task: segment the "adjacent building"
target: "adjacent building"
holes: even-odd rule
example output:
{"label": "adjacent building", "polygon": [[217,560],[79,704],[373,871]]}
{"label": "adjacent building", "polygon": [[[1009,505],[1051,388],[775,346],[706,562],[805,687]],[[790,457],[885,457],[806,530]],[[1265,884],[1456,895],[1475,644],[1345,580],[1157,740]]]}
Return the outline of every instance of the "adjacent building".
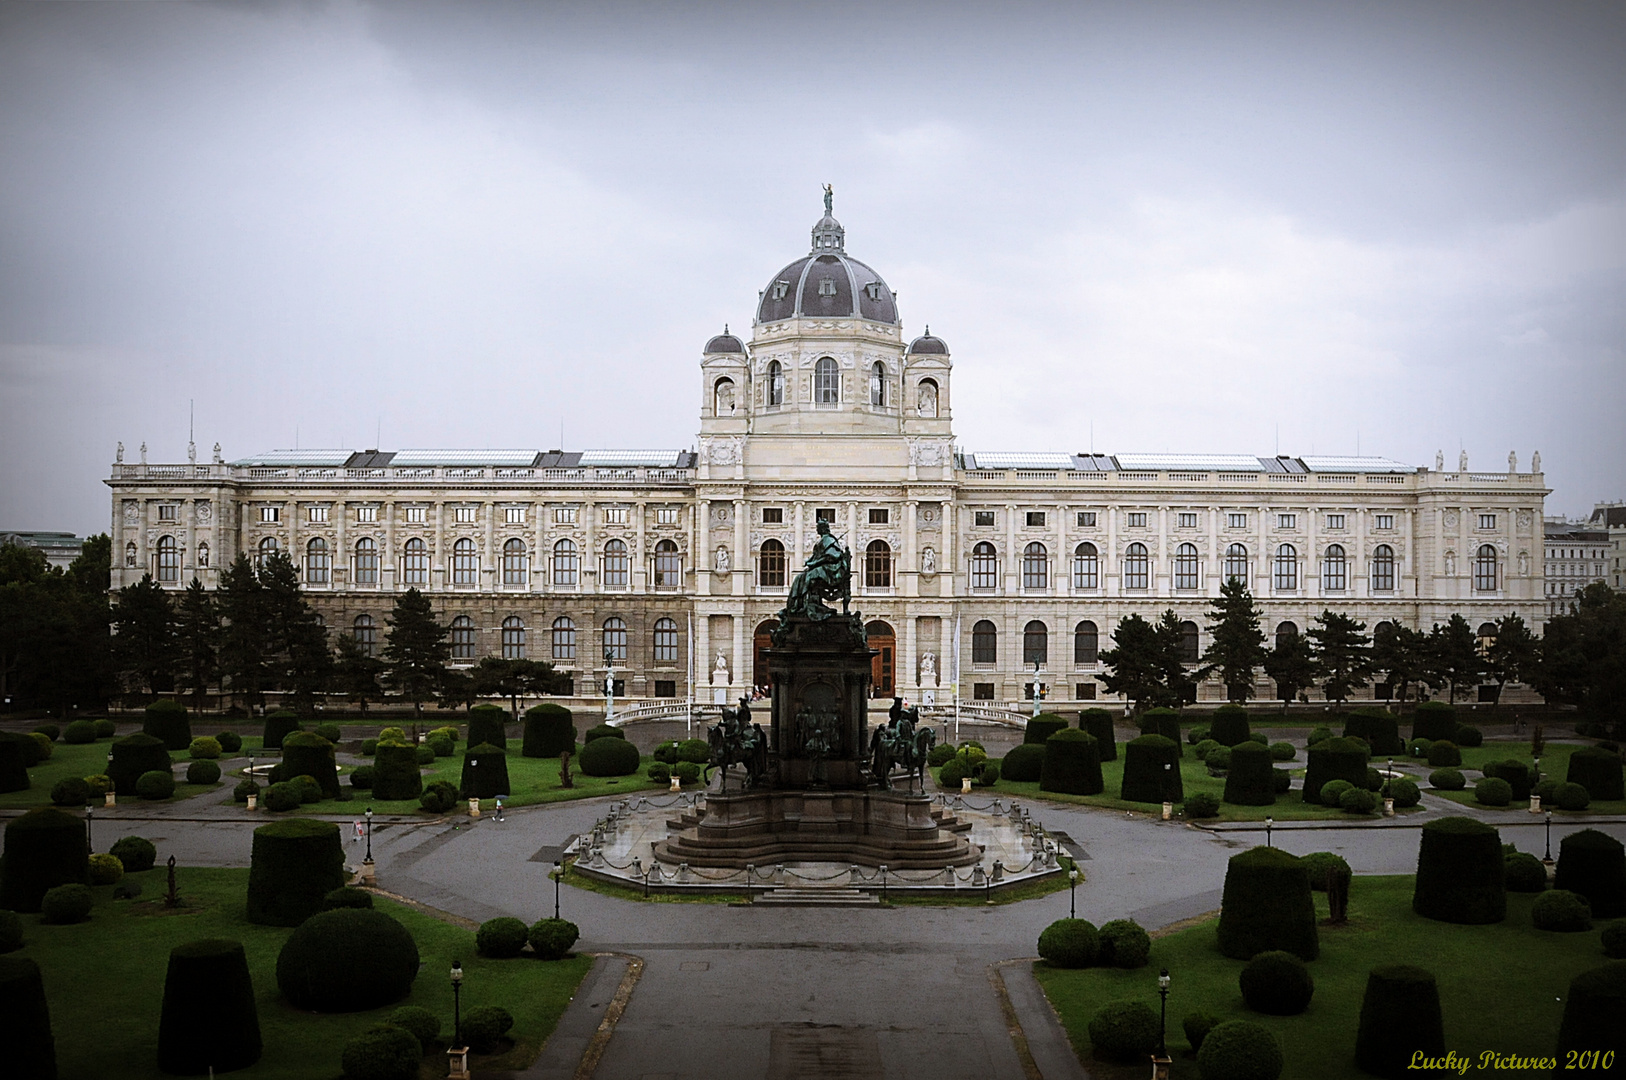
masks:
{"label": "adjacent building", "polygon": [[0,546],[15,545],[37,548],[43,553],[49,565],[66,570],[80,554],[85,539],[70,532],[40,531],[0,531]]}
{"label": "adjacent building", "polygon": [[1608,581],[1612,554],[1609,530],[1584,522],[1575,522],[1560,517],[1546,519],[1543,526],[1546,554],[1546,614],[1549,618],[1569,612],[1574,602],[1575,594],[1589,584]]}

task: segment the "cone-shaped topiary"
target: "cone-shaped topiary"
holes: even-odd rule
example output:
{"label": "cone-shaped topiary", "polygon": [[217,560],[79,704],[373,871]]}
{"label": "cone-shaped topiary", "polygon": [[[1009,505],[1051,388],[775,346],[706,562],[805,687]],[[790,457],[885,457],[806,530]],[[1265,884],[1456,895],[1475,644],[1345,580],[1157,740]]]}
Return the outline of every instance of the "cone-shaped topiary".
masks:
{"label": "cone-shaped topiary", "polygon": [[298,926],[322,909],[326,894],[345,885],[344,856],[337,824],[301,818],[293,818],[258,827],[253,834],[250,878],[247,893],[247,917],[250,922],[280,926]]}
{"label": "cone-shaped topiary", "polygon": [[278,957],[276,972],[278,986],[285,998],[294,1006],[319,1012],[350,1012],[381,1007],[408,995],[419,968],[419,952],[413,937],[401,923],[383,912],[371,909],[345,908],[313,914],[288,937]]}
{"label": "cone-shaped topiary", "polygon": [[1307,752],[1308,763],[1304,780],[1304,800],[1310,802],[1318,801],[1322,790],[1327,783],[1337,779],[1345,780],[1358,788],[1366,788],[1369,751],[1365,744],[1356,739],[1342,738],[1330,738],[1310,746]]}
{"label": "cone-shaped topiary", "polygon": [[88,863],[85,826],[80,818],[52,807],[38,807],[8,822],[4,835],[4,858],[0,860],[0,908],[20,912],[39,912],[44,895],[52,888],[66,884],[86,882]]}
{"label": "cone-shaped topiary", "polygon": [[1299,859],[1278,848],[1256,847],[1230,858],[1225,879],[1218,933],[1219,949],[1228,957],[1247,960],[1261,952],[1283,950],[1309,961],[1320,955],[1314,906],[1307,868]]}
{"label": "cone-shaped topiary", "polygon": [[1623,766],[1620,754],[1595,747],[1586,747],[1576,751],[1570,755],[1566,778],[1568,782],[1577,783],[1586,788],[1592,800],[1618,800],[1626,798],[1626,792],[1623,788]]}
{"label": "cone-shaped topiary", "polygon": [[1031,782],[1040,780],[1046,752],[1045,747],[1039,744],[1023,743],[1012,748],[1001,762],[1001,774],[1004,779],[1019,782]]}
{"label": "cone-shaped topiary", "polygon": [[1227,747],[1232,747],[1249,740],[1251,734],[1247,710],[1239,705],[1229,704],[1217,709],[1208,737]]}
{"label": "cone-shaped topiary", "polygon": [[281,762],[271,770],[270,781],[276,783],[307,775],[315,778],[325,798],[337,798],[340,791],[333,743],[313,732],[296,731],[286,734],[282,744],[283,756]]}
{"label": "cone-shaped topiary", "polygon": [[[1160,735],[1143,735],[1127,743],[1125,747],[1121,798],[1130,801],[1152,803],[1184,801],[1183,783],[1178,763],[1179,747],[1172,740]],[[1165,765],[1173,766],[1165,770]]]}
{"label": "cone-shaped topiary", "polygon": [[1413,716],[1412,739],[1443,740],[1453,740],[1458,726],[1454,707],[1448,703],[1436,701],[1427,701],[1417,705]]}
{"label": "cone-shaped topiary", "polygon": [[587,742],[583,747],[578,759],[581,772],[590,776],[621,776],[630,775],[638,771],[640,756],[636,747],[624,738],[602,737]]}
{"label": "cone-shaped topiary", "polygon": [[266,749],[280,749],[286,736],[290,733],[302,730],[298,717],[292,710],[280,709],[267,715],[264,722],[262,746]]}
{"label": "cone-shaped topiary", "polygon": [[1389,964],[1373,968],[1369,974],[1361,1007],[1356,1045],[1356,1065],[1367,1073],[1390,1080],[1401,1080],[1418,1074],[1410,1068],[1414,1054],[1437,1058],[1445,1054],[1442,1014],[1435,976],[1424,969],[1404,964]]}
{"label": "cone-shaped topiary", "polygon": [[522,756],[532,758],[557,758],[561,753],[572,750],[576,737],[573,716],[569,709],[551,702],[544,702],[526,710],[523,733]]}
{"label": "cone-shaped topiary", "polygon": [[1285,1065],[1280,1042],[1269,1029],[1256,1022],[1244,1020],[1231,1020],[1214,1026],[1204,1037],[1197,1053],[1197,1064],[1202,1080],[1278,1080]]}
{"label": "cone-shaped topiary", "polygon": [[487,798],[510,794],[510,789],[506,754],[498,747],[491,744],[473,745],[464,752],[459,792],[463,798]]}
{"label": "cone-shaped topiary", "polygon": [[0,733],[0,793],[28,790],[31,784],[22,747],[19,741],[21,737],[12,733]]}
{"label": "cone-shaped topiary", "polygon": [[1561,1068],[1572,1052],[1598,1052],[1598,1058],[1609,1055],[1614,1068],[1594,1075],[1616,1075],[1626,1057],[1626,1025],[1620,1021],[1626,1013],[1626,961],[1616,960],[1578,974],[1571,981],[1559,1030],[1556,1056],[1560,1065],[1553,1073],[1558,1076],[1567,1075]]}
{"label": "cone-shaped topiary", "polygon": [[163,1072],[185,1075],[226,1072],[250,1066],[261,1057],[262,1043],[253,988],[242,943],[218,938],[187,942],[172,949],[169,957],[158,1036],[158,1065]]}
{"label": "cone-shaped topiary", "polygon": [[1373,755],[1402,755],[1405,750],[1404,742],[1400,738],[1397,719],[1386,710],[1379,708],[1368,708],[1358,710],[1345,718],[1343,734],[1346,738],[1358,737],[1367,741]]}
{"label": "cone-shaped topiary", "polygon": [[1596,918],[1609,919],[1626,915],[1626,849],[1619,840],[1595,829],[1585,829],[1562,838],[1554,883],[1554,889],[1568,890],[1586,897]]}
{"label": "cone-shaped topiary", "polygon": [[151,703],[146,707],[143,725],[143,732],[161,740],[167,750],[175,751],[187,749],[192,739],[187,709],[175,700],[164,699]]}
{"label": "cone-shaped topiary", "polygon": [[168,750],[161,739],[145,733],[136,733],[112,742],[106,773],[111,779],[118,794],[134,795],[138,779],[147,772],[156,771],[170,772],[172,764]]}
{"label": "cone-shaped topiary", "polygon": [[376,752],[372,788],[374,797],[381,800],[417,799],[423,790],[422,778],[414,746],[403,744],[380,743]]}
{"label": "cone-shaped topiary", "polygon": [[1104,787],[1096,740],[1086,732],[1075,728],[1064,728],[1052,734],[1044,744],[1044,753],[1041,764],[1040,790],[1079,795],[1101,794]]}
{"label": "cone-shaped topiary", "polygon": [[1414,888],[1413,911],[1427,918],[1462,924],[1485,924],[1503,921],[1506,914],[1504,855],[1497,829],[1473,819],[1455,816],[1433,820],[1423,826]]}
{"label": "cone-shaped topiary", "polygon": [[1024,743],[1043,745],[1050,736],[1068,728],[1067,721],[1059,715],[1048,713],[1043,713],[1029,719],[1024,730]]}
{"label": "cone-shaped topiary", "polygon": [[1116,761],[1118,756],[1113,716],[1108,710],[1097,707],[1081,711],[1078,727],[1090,733],[1097,739],[1100,758],[1103,762]]}
{"label": "cone-shaped topiary", "polygon": [[507,746],[506,725],[509,718],[508,712],[500,707],[488,704],[484,704],[473,707],[469,713],[468,745],[490,744],[506,750]]}
{"label": "cone-shaped topiary", "polygon": [[18,957],[0,957],[0,1016],[5,1017],[7,1029],[6,1058],[8,1074],[20,1080],[56,1080],[57,1072],[49,1011],[39,967],[34,960]]}
{"label": "cone-shaped topiary", "polygon": [[1175,709],[1159,707],[1149,710],[1139,718],[1139,729],[1142,734],[1157,734],[1169,739],[1174,743],[1177,757],[1184,755],[1181,742],[1180,713]]}
{"label": "cone-shaped topiary", "polygon": [[1223,798],[1225,802],[1237,805],[1272,805],[1275,801],[1273,756],[1268,748],[1247,739],[1232,747]]}

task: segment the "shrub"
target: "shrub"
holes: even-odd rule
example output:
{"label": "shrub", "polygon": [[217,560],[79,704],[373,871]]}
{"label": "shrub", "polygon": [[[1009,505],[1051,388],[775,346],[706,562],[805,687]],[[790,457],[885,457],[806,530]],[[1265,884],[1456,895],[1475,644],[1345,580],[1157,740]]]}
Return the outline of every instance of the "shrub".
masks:
{"label": "shrub", "polygon": [[483,922],[476,933],[476,946],[482,956],[499,959],[511,958],[520,954],[527,942],[528,936],[527,928],[521,920],[511,917],[500,917]]}
{"label": "shrub", "polygon": [[302,802],[300,787],[292,782],[278,782],[267,787],[263,802],[267,810],[280,813],[298,809]]}
{"label": "shrub", "polygon": [[1060,968],[1088,968],[1096,962],[1100,949],[1099,935],[1095,926],[1086,920],[1070,918],[1054,921],[1042,931],[1038,940],[1038,954],[1052,966]]}
{"label": "shrub", "polygon": [[1203,819],[1216,817],[1220,810],[1220,800],[1210,793],[1206,792],[1198,792],[1187,797],[1184,802],[1184,816],[1189,819]]}
{"label": "shrub", "polygon": [[1593,800],[1618,800],[1626,798],[1623,782],[1622,759],[1618,753],[1596,747],[1587,747],[1575,751],[1570,755],[1566,778],[1569,782],[1578,783],[1586,789]]}
{"label": "shrub", "polygon": [[1217,775],[1228,770],[1231,766],[1232,748],[1217,745],[1209,754],[1205,760],[1211,775]]}
{"label": "shrub", "polygon": [[1278,796],[1289,792],[1291,788],[1292,778],[1291,774],[1288,770],[1273,769],[1272,782],[1273,791]]}
{"label": "shrub", "polygon": [[[20,948],[23,943],[23,929],[21,917],[15,912],[7,910],[0,910],[0,954],[12,952]],[[1606,950],[1608,943],[1606,930]]]}
{"label": "shrub", "polygon": [[392,741],[399,742],[406,742],[406,735],[403,728],[396,726],[388,726],[381,729],[378,735],[378,740],[380,743]]}
{"label": "shrub", "polygon": [[87,862],[87,883],[92,886],[112,885],[124,876],[125,870],[123,864],[117,857],[106,852],[89,855]]}
{"label": "shrub", "polygon": [[404,1029],[411,1033],[417,1041],[422,1051],[426,1054],[438,1038],[442,1025],[441,1021],[431,1010],[418,1006],[403,1006],[394,1010],[390,1015],[388,1021],[390,1025]]}
{"label": "shrub", "polygon": [[373,756],[377,751],[379,744],[379,740],[374,738],[362,739],[361,746],[361,753],[365,756]]}
{"label": "shrub", "polygon": [[1314,992],[1314,980],[1304,962],[1294,954],[1283,951],[1267,951],[1254,956],[1241,971],[1239,981],[1242,996],[1250,1009],[1267,1015],[1286,1016],[1298,1015],[1308,1007]]}
{"label": "shrub", "polygon": [[93,721],[96,731],[97,738],[109,738],[116,734],[117,726],[111,719],[98,719]]}
{"label": "shrub", "polygon": [[194,759],[218,759],[222,753],[222,747],[218,739],[210,736],[199,736],[191,740],[188,749],[190,757]]}
{"label": "shrub", "polygon": [[415,1080],[419,1076],[423,1050],[417,1038],[411,1031],[393,1024],[380,1024],[351,1039],[345,1044],[342,1054],[342,1066],[346,1080]]}
{"label": "shrub", "polygon": [[384,800],[417,799],[423,791],[422,778],[413,747],[404,744],[398,745],[381,743],[378,748],[374,765],[375,771],[372,791],[376,799]]}
{"label": "shrub", "polygon": [[963,760],[956,755],[943,765],[939,773],[938,781],[941,787],[947,790],[957,791],[961,788],[964,778],[969,775]]}
{"label": "shrub", "polygon": [[1142,735],[1155,734],[1168,739],[1175,744],[1176,758],[1182,755],[1180,736],[1180,715],[1177,710],[1169,708],[1154,708],[1142,714],[1138,723]]}
{"label": "shrub", "polygon": [[51,788],[50,797],[53,805],[68,807],[83,807],[90,798],[89,786],[84,779],[76,777],[69,777],[61,779]]}
{"label": "shrub", "polygon": [[1412,739],[1447,740],[1454,738],[1458,726],[1453,705],[1443,702],[1429,701],[1418,704],[1413,715]]}
{"label": "shrub", "polygon": [[1366,771],[1366,781],[1364,785],[1364,789],[1371,792],[1378,792],[1382,790],[1384,782],[1384,776],[1375,768],[1369,767]]}
{"label": "shrub", "polygon": [[454,752],[455,746],[453,741],[443,736],[430,735],[422,745],[429,748],[435,758],[448,757]]}
{"label": "shrub", "polygon": [[470,1049],[478,1053],[489,1053],[495,1048],[499,1040],[513,1027],[514,1019],[508,1011],[500,1006],[485,1005],[471,1008],[463,1018],[461,1026],[462,1034]]}
{"label": "shrub", "polygon": [[151,801],[160,801],[168,799],[174,795],[176,783],[173,775],[168,769],[150,771],[141,775],[136,782],[136,793],[140,799]]}
{"label": "shrub", "polygon": [[1001,770],[1004,779],[1019,782],[1031,782],[1040,780],[1046,749],[1042,744],[1024,743],[1010,749],[1002,761]]}
{"label": "shrub", "polygon": [[1217,1018],[1210,1013],[1202,1012],[1195,1012],[1187,1015],[1182,1021],[1182,1029],[1194,1055],[1198,1052],[1206,1036],[1219,1022]]}
{"label": "shrub", "polygon": [[1590,795],[1586,788],[1579,783],[1565,782],[1555,786],[1551,798],[1560,809],[1573,812],[1578,812],[1586,809],[1590,803]]}
{"label": "shrub", "polygon": [[111,846],[109,853],[118,858],[127,873],[137,873],[149,870],[155,865],[157,854],[156,846],[150,841],[138,836],[125,836]]}
{"label": "shrub", "polygon": [[981,743],[967,742],[962,744],[955,755],[970,774],[979,765],[988,757],[985,750]]}
{"label": "shrub", "polygon": [[1278,742],[1269,744],[1268,751],[1271,758],[1276,761],[1291,761],[1296,759],[1296,749],[1290,742]]}
{"label": "shrub", "polygon": [[102,798],[109,791],[113,789],[111,779],[104,774],[93,774],[83,778],[91,799]]}
{"label": "shrub", "polygon": [[1143,1059],[1159,1046],[1161,1031],[1158,1015],[1145,1002],[1121,1000],[1106,1003],[1091,1018],[1088,1028],[1095,1057],[1105,1060],[1127,1062]]}
{"label": "shrub", "polygon": [[[1178,765],[1179,745],[1164,735],[1142,735],[1125,745],[1121,798],[1127,801],[1153,803],[1184,801],[1183,782]],[[1165,770],[1165,764],[1174,766]]]}
{"label": "shrub", "polygon": [[96,727],[93,722],[86,720],[76,720],[69,724],[63,737],[66,743],[78,745],[89,744],[96,740]]}
{"label": "shrub", "polygon": [[378,910],[346,908],[313,913],[287,938],[277,960],[276,975],[280,992],[293,1006],[318,1012],[351,1012],[380,1007],[397,1001],[408,993],[419,968],[419,951],[410,933],[394,918]]}
{"label": "shrub", "polygon": [[576,739],[573,716],[569,709],[554,703],[541,703],[525,711],[522,746],[522,757],[557,759],[561,753],[571,750]]}
{"label": "shrub", "polygon": [[1388,787],[1389,795],[1394,801],[1394,805],[1398,808],[1405,808],[1419,805],[1421,798],[1421,793],[1416,783],[1408,779],[1396,779],[1390,781]]}
{"label": "shrub", "polygon": [[48,1007],[39,968],[34,960],[18,957],[0,957],[0,1015],[5,1016],[7,1036],[6,1059],[14,1076],[32,1078],[55,1078],[57,1074],[54,1046]]}
{"label": "shrub", "polygon": [[42,923],[66,925],[77,923],[88,919],[93,906],[93,895],[88,885],[81,883],[69,883],[49,889],[42,898],[40,910]]}
{"label": "shrub", "polygon": [[1557,932],[1582,932],[1592,930],[1592,909],[1584,896],[1562,889],[1556,888],[1538,895],[1531,907],[1532,924],[1536,929]]}
{"label": "shrub", "polygon": [[1626,915],[1626,850],[1618,839],[1594,829],[1585,829],[1562,838],[1553,888],[1572,891],[1586,897],[1595,916],[1605,919]]}
{"label": "shrub", "polygon": [[679,778],[680,784],[691,785],[700,781],[701,767],[692,762],[680,762],[672,768],[673,774]]}
{"label": "shrub", "polygon": [[35,726],[31,732],[43,735],[50,741],[55,742],[61,735],[61,728],[55,724],[46,723]]}
{"label": "shrub", "polygon": [[469,711],[468,728],[468,740],[469,745],[492,744],[506,750],[507,746],[506,726],[509,719],[507,710],[488,704],[476,705]]}
{"label": "shrub", "polygon": [[1078,726],[1097,738],[1100,761],[1105,762],[1116,761],[1118,756],[1116,741],[1114,719],[1111,713],[1103,708],[1094,707],[1081,711]]}
{"label": "shrub", "polygon": [[214,939],[188,942],[173,948],[169,956],[158,1035],[158,1066],[164,1072],[194,1076],[212,1070],[223,1072],[246,1068],[261,1057],[262,1043],[253,988],[243,945],[235,940]]}
{"label": "shrub", "polygon": [[242,749],[242,737],[237,731],[221,731],[215,738],[224,754],[235,755]]}
{"label": "shrub", "polygon": [[436,751],[428,742],[415,745],[413,749],[416,762],[420,765],[432,765],[436,759]]}
{"label": "shrub", "polygon": [[1315,801],[1329,781],[1343,779],[1355,787],[1365,787],[1369,753],[1365,744],[1356,739],[1330,738],[1311,746],[1307,754],[1308,763],[1304,781],[1305,801]]}
{"label": "shrub", "polygon": [[344,859],[338,824],[295,817],[262,826],[253,832],[250,876],[247,891],[247,921],[276,926],[299,926],[321,911],[326,895],[345,884]]}
{"label": "shrub", "polygon": [[264,722],[262,744],[265,750],[280,749],[286,736],[291,733],[302,730],[298,717],[292,710],[280,709],[267,715]]}
{"label": "shrub", "polygon": [[1459,725],[1451,738],[1460,747],[1476,748],[1483,745],[1484,738],[1482,730],[1472,725]]}
{"label": "shrub", "polygon": [[1399,754],[1404,752],[1404,744],[1399,735],[1397,719],[1385,709],[1377,708],[1360,709],[1346,720],[1344,731],[1346,737],[1357,736],[1366,740],[1375,754]]}
{"label": "shrub", "polygon": [[1432,744],[1432,740],[1422,739],[1412,739],[1406,745],[1406,752],[1410,757],[1425,759]]}
{"label": "shrub", "polygon": [[460,795],[464,798],[490,798],[511,793],[505,752],[500,748],[491,744],[472,745],[464,752],[462,773],[460,779]]}
{"label": "shrub", "polygon": [[1348,780],[1339,779],[1330,781],[1323,785],[1320,792],[1318,801],[1323,805],[1334,808],[1339,807],[1343,794],[1356,789]]}
{"label": "shrub", "polygon": [[1493,827],[1466,817],[1454,816],[1427,822],[1423,827],[1414,887],[1413,910],[1422,917],[1460,924],[1485,924],[1503,921],[1507,912],[1502,848],[1499,835]]}
{"label": "shrub", "polygon": [[192,739],[187,709],[175,700],[163,699],[152,703],[146,707],[143,725],[143,732],[162,741],[168,751],[186,750]]}
{"label": "shrub", "polygon": [[1328,726],[1317,726],[1312,730],[1307,738],[1307,748],[1315,746],[1329,739],[1333,738],[1333,732]]}
{"label": "shrub", "polygon": [[1217,710],[1208,736],[1228,748],[1249,740],[1251,734],[1247,710],[1235,704],[1226,704]]}
{"label": "shrub", "polygon": [[579,937],[579,930],[575,924],[563,919],[545,918],[531,925],[527,933],[527,940],[539,958],[552,961],[565,958]]}
{"label": "shrub", "polygon": [[358,766],[350,775],[349,780],[351,787],[357,790],[371,790],[374,784],[377,769],[373,766]]}
{"label": "shrub", "polygon": [[30,765],[50,759],[54,753],[54,740],[40,732],[35,731],[20,736],[24,745],[32,748]]}
{"label": "shrub", "polygon": [[617,736],[600,736],[585,743],[578,758],[581,773],[591,776],[628,776],[637,772],[641,756],[636,747],[617,731]]}
{"label": "shrub", "polygon": [[64,884],[85,882],[87,875],[87,858],[84,822],[79,818],[52,807],[38,807],[7,823],[4,834],[4,858],[0,860],[0,908],[29,913],[40,911],[41,902],[48,890]]}
{"label": "shrub", "polygon": [[[1615,922],[1604,928],[1601,934],[1601,945],[1606,956],[1612,959],[1626,959],[1626,922]],[[4,931],[0,928],[0,952],[8,951],[4,943],[11,939],[6,937]],[[20,944],[20,923],[19,921],[16,941]],[[7,913],[0,913],[0,920]]]}
{"label": "shrub", "polygon": [[349,886],[342,886],[327,893],[323,898],[321,910],[334,910],[342,908],[355,908],[370,909],[374,907],[372,895],[363,889]]}
{"label": "shrub", "polygon": [[244,778],[233,789],[234,802],[246,804],[249,796],[258,794],[260,790],[260,784],[249,778]]}
{"label": "shrub", "polygon": [[1302,856],[1300,860],[1306,870],[1311,889],[1315,891],[1327,891],[1331,880],[1335,877],[1349,878],[1351,874],[1351,868],[1345,859],[1335,853],[1329,852],[1314,852]]}
{"label": "shrub", "polygon": [[1526,853],[1516,852],[1504,857],[1504,880],[1506,888],[1509,892],[1536,893],[1545,891],[1547,883],[1547,875],[1545,865],[1534,856]]}
{"label": "shrub", "polygon": [[1466,786],[1466,779],[1462,771],[1452,768],[1440,768],[1430,773],[1429,782],[1432,787],[1441,790],[1463,790]]}
{"label": "shrub", "polygon": [[1512,788],[1508,782],[1497,777],[1490,777],[1475,783],[1475,801],[1487,806],[1502,807],[1509,805],[1512,796]]}
{"label": "shrub", "polygon": [[1356,1064],[1371,1075],[1398,1080],[1415,1074],[1409,1068],[1414,1051],[1434,1058],[1446,1053],[1437,983],[1430,972],[1410,965],[1390,964],[1373,968],[1369,974],[1361,1007],[1356,1044]]}
{"label": "shrub", "polygon": [[339,724],[331,722],[319,723],[312,732],[332,744],[338,744],[342,739],[342,731]]}
{"label": "shrub", "polygon": [[1042,746],[1053,735],[1068,728],[1068,723],[1062,716],[1048,713],[1043,713],[1028,720],[1024,730],[1024,744],[1037,744]]}
{"label": "shrub", "polygon": [[1427,752],[1427,761],[1430,766],[1437,767],[1459,767],[1462,763],[1462,758],[1460,750],[1454,743],[1444,739],[1432,742]]}
{"label": "shrub", "polygon": [[1104,786],[1097,743],[1094,737],[1081,729],[1063,727],[1055,731],[1043,745],[1039,782],[1040,790],[1077,795],[1094,795],[1104,792]]}
{"label": "shrub", "polygon": [[1614,1051],[1614,1069],[1620,1069],[1620,1059],[1626,1056],[1626,1027],[1619,1022],[1623,1003],[1626,998],[1626,963],[1616,961],[1579,973],[1570,983],[1558,1036],[1556,1057],[1563,1063],[1572,1051]]}
{"label": "shrub", "polygon": [[1257,743],[1262,746],[1268,746],[1269,741],[1267,736],[1262,732],[1254,732],[1249,736],[1249,740]]}
{"label": "shrub", "polygon": [[1339,806],[1343,811],[1354,814],[1365,815],[1373,813],[1378,804],[1378,798],[1372,791],[1357,789],[1351,789],[1343,793],[1339,800]]}
{"label": "shrub", "polygon": [[1099,950],[1096,961],[1101,965],[1129,969],[1143,967],[1148,963],[1151,946],[1151,939],[1143,927],[1132,919],[1119,919],[1107,922],[1100,927],[1098,933]]}
{"label": "shrub", "polygon": [[686,762],[704,766],[712,761],[710,744],[704,739],[687,739],[678,743],[676,747],[678,762]]}
{"label": "shrub", "polygon": [[189,763],[186,774],[186,783],[204,785],[218,783],[221,773],[220,766],[212,760],[197,760]]}
{"label": "shrub", "polygon": [[1217,1025],[1207,1034],[1197,1055],[1198,1070],[1203,1080],[1277,1080],[1283,1069],[1282,1051],[1276,1036],[1268,1029],[1258,1023],[1242,1020],[1232,1020]]}
{"label": "shrub", "polygon": [[443,738],[455,745],[459,740],[460,736],[458,727],[455,725],[444,725],[431,730],[428,734],[428,738]]}
{"label": "shrub", "polygon": [[1222,954],[1244,961],[1263,951],[1286,950],[1305,960],[1314,960],[1319,953],[1314,907],[1307,869],[1299,859],[1274,847],[1257,847],[1230,858],[1226,874],[1217,940]]}
{"label": "shrub", "polygon": [[1214,740],[1205,738],[1193,745],[1193,754],[1200,761],[1206,761],[1211,751],[1221,748],[1221,744]]}
{"label": "shrub", "polygon": [[648,768],[646,772],[647,777],[652,781],[659,784],[668,784],[671,777],[671,767],[667,764],[656,760]]}
{"label": "shrub", "polygon": [[112,742],[106,773],[113,780],[115,792],[126,794],[135,793],[137,782],[144,773],[159,770],[167,771],[172,767],[169,753],[161,740],[145,733],[136,733]]}
{"label": "shrub", "polygon": [[[943,743],[934,746],[928,754],[928,765],[933,768],[941,767],[957,755],[955,748],[951,743]],[[675,744],[670,744],[673,748],[673,761],[675,761]]]}
{"label": "shrub", "polygon": [[457,803],[457,790],[450,782],[443,780],[435,780],[426,786],[419,798],[420,809],[433,814],[443,814],[451,810]]}

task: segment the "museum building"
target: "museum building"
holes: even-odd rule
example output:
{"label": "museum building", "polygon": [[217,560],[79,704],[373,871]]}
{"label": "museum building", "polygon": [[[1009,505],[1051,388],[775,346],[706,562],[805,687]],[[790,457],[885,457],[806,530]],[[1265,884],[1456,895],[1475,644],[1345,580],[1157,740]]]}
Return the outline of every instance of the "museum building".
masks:
{"label": "museum building", "polygon": [[[725,331],[705,343],[699,363],[699,435],[695,450],[283,450],[201,464],[124,463],[122,445],[111,475],[114,590],[149,573],[166,588],[182,589],[195,577],[211,589],[236,555],[288,551],[325,626],[379,650],[395,595],[414,587],[429,595],[448,624],[454,663],[491,655],[545,659],[572,675],[579,696],[600,694],[610,660],[625,697],[714,700],[766,684],[767,634],[823,518],[853,551],[853,603],[868,621],[876,695],[1011,704],[1030,696],[1035,675],[1051,708],[1107,699],[1098,658],[1121,616],[1176,611],[1192,660],[1207,644],[1208,605],[1228,576],[1246,581],[1266,614],[1266,634],[1300,632],[1324,609],[1425,629],[1460,612],[1477,628],[1515,611],[1538,632],[1544,620],[1543,484],[1538,453],[1523,473],[1511,453],[1505,471],[1413,466],[1380,457],[971,452],[956,447],[950,346],[929,331],[906,341],[895,295],[878,272],[850,255],[828,199],[807,251],[771,277],[759,297],[749,341]],[[1208,682],[1200,700],[1223,700],[1224,686]]]}

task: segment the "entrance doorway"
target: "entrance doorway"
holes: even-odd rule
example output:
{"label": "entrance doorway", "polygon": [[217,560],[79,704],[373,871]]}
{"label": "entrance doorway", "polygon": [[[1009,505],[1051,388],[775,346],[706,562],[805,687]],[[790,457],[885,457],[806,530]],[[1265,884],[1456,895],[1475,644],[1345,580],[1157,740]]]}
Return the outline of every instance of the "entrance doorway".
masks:
{"label": "entrance doorway", "polygon": [[888,623],[874,620],[866,625],[866,635],[869,648],[876,651],[877,655],[872,658],[872,693],[874,697],[884,698],[893,696],[895,688],[895,654],[896,642],[894,630]]}
{"label": "entrance doorway", "polygon": [[777,621],[770,620],[759,624],[755,629],[753,641],[752,689],[771,686],[771,679],[765,653],[771,646],[771,633],[778,626]]}

